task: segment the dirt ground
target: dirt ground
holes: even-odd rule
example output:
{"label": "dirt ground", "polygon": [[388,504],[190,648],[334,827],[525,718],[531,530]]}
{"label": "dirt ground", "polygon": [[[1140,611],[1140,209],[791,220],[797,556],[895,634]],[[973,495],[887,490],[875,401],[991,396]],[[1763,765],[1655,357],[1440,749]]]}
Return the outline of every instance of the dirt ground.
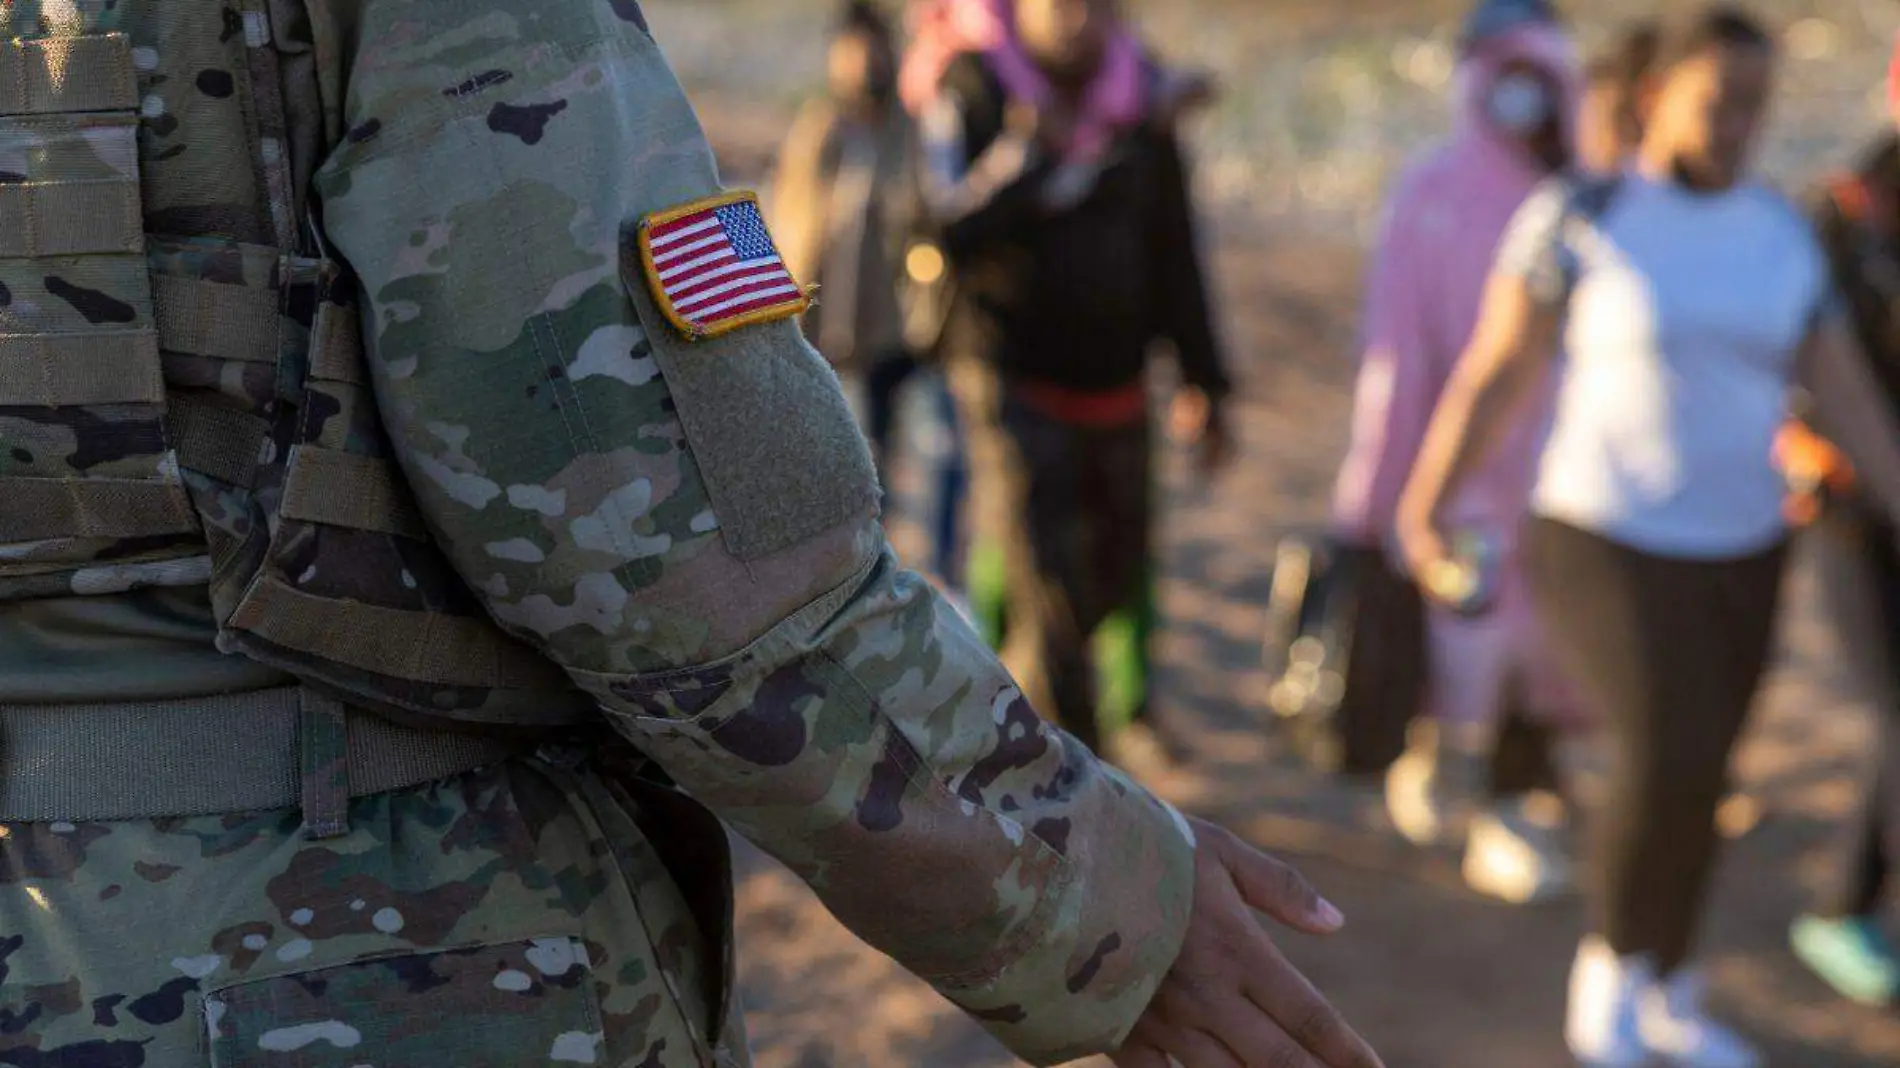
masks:
{"label": "dirt ground", "polygon": [[[1152,786],[1192,811],[1220,820],[1263,847],[1293,858],[1350,917],[1348,932],[1330,941],[1289,938],[1287,950],[1371,1038],[1394,1068],[1560,1068],[1569,1064],[1559,1034],[1568,961],[1585,920],[1575,901],[1522,910],[1490,904],[1462,888],[1454,856],[1413,851],[1392,832],[1375,795],[1314,776],[1293,761],[1273,736],[1257,667],[1272,548],[1279,534],[1319,522],[1345,438],[1359,241],[1349,228],[1267,222],[1229,205],[1210,229],[1225,329],[1239,379],[1242,456],[1232,471],[1204,486],[1170,456],[1158,706],[1192,759],[1149,776]],[[1900,1063],[1900,1017],[1847,1007],[1801,970],[1784,946],[1787,923],[1822,883],[1872,727],[1832,669],[1832,639],[1796,574],[1780,664],[1739,762],[1738,775],[1769,808],[1763,827],[1731,848],[1720,877],[1706,944],[1717,1008],[1767,1045],[1775,1068],[1863,1068]],[[739,911],[743,993],[759,1068],[999,1068],[1017,1063],[928,989],[844,932],[797,882],[767,859],[742,847]],[[770,106],[694,86],[731,177],[746,181],[762,167],[783,124],[784,102]],[[672,11],[676,33],[691,29],[691,5],[655,3]],[[1259,0],[1281,19],[1321,7]],[[1385,4],[1352,2],[1354,17]],[[1413,16],[1426,4],[1392,2]]]}
{"label": "dirt ground", "polygon": [[[1190,810],[1219,819],[1262,846],[1293,857],[1351,917],[1349,932],[1331,941],[1289,940],[1290,953],[1374,1041],[1394,1068],[1553,1068],[1567,1064],[1559,1037],[1566,964],[1584,920],[1576,903],[1521,910],[1492,905],[1462,889],[1453,858],[1413,851],[1392,833],[1374,796],[1315,777],[1292,762],[1271,735],[1256,665],[1274,536],[1317,520],[1344,440],[1348,385],[1345,359],[1358,266],[1354,249],[1237,224],[1222,227],[1216,241],[1229,334],[1241,377],[1243,458],[1213,485],[1200,485],[1171,457],[1159,708],[1194,750],[1190,763],[1154,777],[1152,785]],[[1854,801],[1853,775],[1870,726],[1829,672],[1831,637],[1806,608],[1799,575],[1782,664],[1740,762],[1740,774],[1771,808],[1766,825],[1732,849],[1722,874],[1707,944],[1717,1006],[1770,1046],[1777,1068],[1864,1068],[1900,1062],[1900,1020],[1841,1004],[1802,972],[1783,946],[1786,924],[1822,877],[1840,815]],[[932,993],[841,929],[803,888],[770,861],[748,852],[739,897],[744,993],[760,1068],[987,1068],[1017,1063]]]}

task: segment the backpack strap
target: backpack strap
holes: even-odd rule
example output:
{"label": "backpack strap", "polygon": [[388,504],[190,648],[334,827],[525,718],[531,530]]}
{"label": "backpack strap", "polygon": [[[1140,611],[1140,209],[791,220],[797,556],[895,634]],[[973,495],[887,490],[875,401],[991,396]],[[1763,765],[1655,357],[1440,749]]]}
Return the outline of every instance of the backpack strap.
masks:
{"label": "backpack strap", "polygon": [[1577,250],[1577,238],[1606,215],[1623,187],[1623,178],[1568,174],[1544,184],[1522,205],[1505,234],[1498,253],[1498,268],[1521,275],[1533,299],[1542,307],[1567,307],[1579,282],[1583,266]]}
{"label": "backpack strap", "polygon": [[1570,219],[1592,224],[1602,219],[1614,205],[1626,184],[1621,174],[1606,177],[1587,179],[1576,186],[1569,202]]}
{"label": "backpack strap", "polygon": [[[1569,189],[1556,235],[1560,243],[1579,230],[1597,225],[1609,212],[1625,187],[1625,180],[1621,174],[1606,176],[1589,176],[1576,181]],[[1573,253],[1566,250],[1557,257],[1562,274],[1561,292],[1563,301],[1567,306],[1580,280],[1582,265]]]}

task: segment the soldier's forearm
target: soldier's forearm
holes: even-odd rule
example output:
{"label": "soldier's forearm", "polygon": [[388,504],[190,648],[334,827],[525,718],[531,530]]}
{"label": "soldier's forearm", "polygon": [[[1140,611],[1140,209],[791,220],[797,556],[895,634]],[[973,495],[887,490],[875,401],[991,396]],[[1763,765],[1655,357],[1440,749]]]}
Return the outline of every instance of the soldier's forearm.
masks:
{"label": "soldier's forearm", "polygon": [[1191,843],[1177,815],[1038,717],[983,644],[919,577],[899,570],[889,557],[726,663],[671,680],[595,678],[588,682],[621,729],[687,790],[806,879],[843,923],[971,1012],[1022,1057],[1053,1064],[1114,1046],[1142,1011],[1179,948],[1191,892]]}

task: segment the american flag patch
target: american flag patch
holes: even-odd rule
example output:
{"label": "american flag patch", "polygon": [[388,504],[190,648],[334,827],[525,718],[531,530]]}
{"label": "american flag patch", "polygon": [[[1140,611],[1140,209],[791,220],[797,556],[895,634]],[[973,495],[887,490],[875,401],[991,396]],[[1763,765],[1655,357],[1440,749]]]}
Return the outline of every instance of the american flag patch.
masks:
{"label": "american flag patch", "polygon": [[667,319],[690,340],[714,337],[749,325],[793,317],[808,309],[811,300],[786,267],[767,229],[755,195],[742,192],[702,201],[645,218],[639,229],[640,247],[654,297]]}

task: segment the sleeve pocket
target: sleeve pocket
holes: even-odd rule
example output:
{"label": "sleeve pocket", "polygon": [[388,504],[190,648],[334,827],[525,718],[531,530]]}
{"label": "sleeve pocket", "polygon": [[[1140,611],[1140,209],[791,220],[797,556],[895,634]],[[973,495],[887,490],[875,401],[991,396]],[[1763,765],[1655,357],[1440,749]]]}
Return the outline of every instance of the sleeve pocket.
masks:
{"label": "sleeve pocket", "polygon": [[655,302],[631,226],[622,236],[621,265],[626,289],[640,317],[732,556],[753,562],[797,546],[878,506],[878,475],[834,373],[790,320],[753,325],[721,336],[688,342],[668,320]]}
{"label": "sleeve pocket", "polygon": [[562,936],[486,947],[387,957],[229,987],[207,996],[205,1010],[212,1068],[350,1068],[367,1065],[412,1068],[518,1068],[530,1065],[596,1064],[602,1060],[603,1026],[584,942]]}

